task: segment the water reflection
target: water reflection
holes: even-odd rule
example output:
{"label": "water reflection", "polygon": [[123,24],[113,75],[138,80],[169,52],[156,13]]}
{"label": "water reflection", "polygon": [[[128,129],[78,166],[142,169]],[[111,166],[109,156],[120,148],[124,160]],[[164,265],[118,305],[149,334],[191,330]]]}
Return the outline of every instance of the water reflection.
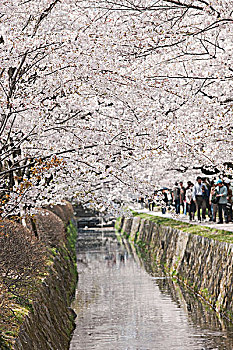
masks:
{"label": "water reflection", "polygon": [[[78,259],[79,281],[75,300],[73,307],[78,315],[76,321],[77,326],[70,346],[70,350],[87,350],[91,349],[112,350],[145,350],[149,349],[180,350],[192,349],[199,350],[209,349],[232,350],[233,346],[233,330],[232,325],[219,319],[214,312],[193,297],[189,291],[182,289],[150,262],[144,262],[129,246],[123,247],[117,241],[115,235],[112,231],[106,231],[103,236],[101,232],[91,232],[95,244],[93,248],[88,239],[88,248],[83,243],[78,251]],[[98,240],[98,236],[102,238],[99,242],[99,247],[96,243]],[[86,238],[90,231],[84,231]]]}

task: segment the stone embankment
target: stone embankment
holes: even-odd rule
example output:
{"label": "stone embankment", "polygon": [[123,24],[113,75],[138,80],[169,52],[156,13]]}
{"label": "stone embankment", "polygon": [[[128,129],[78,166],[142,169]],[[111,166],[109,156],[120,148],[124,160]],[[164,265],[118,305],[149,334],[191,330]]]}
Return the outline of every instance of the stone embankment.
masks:
{"label": "stone embankment", "polygon": [[69,307],[73,297],[75,278],[75,273],[73,264],[69,251],[65,250],[55,257],[53,265],[50,269],[47,277],[38,291],[37,299],[33,304],[32,310],[27,316],[23,324],[13,347],[14,350],[30,350],[34,349],[49,350],[64,350],[69,348],[69,344],[72,332],[74,328],[74,316],[73,312]]}
{"label": "stone embankment", "polygon": [[[9,341],[6,335],[12,333],[14,319],[9,321],[9,329],[3,334],[0,349],[29,350],[63,350],[68,349],[71,337],[74,327],[74,321],[75,315],[70,306],[75,290],[77,279],[76,256],[75,252],[76,230],[72,206],[68,203],[65,205],[57,206],[50,208],[40,210],[31,221],[27,223],[31,233],[49,250],[50,256],[46,273],[41,281],[37,286],[33,296],[33,300],[30,301],[30,306],[22,319],[18,330]],[[13,306],[17,313],[21,310],[21,304]],[[14,310],[15,323],[19,322],[17,315]]]}
{"label": "stone embankment", "polygon": [[118,224],[118,228],[129,240],[134,242],[147,256],[154,263],[163,266],[166,272],[179,280],[205,299],[216,311],[233,320],[233,244],[222,242],[202,236],[184,232],[174,228],[167,226],[160,225],[152,221],[137,217],[132,218],[122,218]]}

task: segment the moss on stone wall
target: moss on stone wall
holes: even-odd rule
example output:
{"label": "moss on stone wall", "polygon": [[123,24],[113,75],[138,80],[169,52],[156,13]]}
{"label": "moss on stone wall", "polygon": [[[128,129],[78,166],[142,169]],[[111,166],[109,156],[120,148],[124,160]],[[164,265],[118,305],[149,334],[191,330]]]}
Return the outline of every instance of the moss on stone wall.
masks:
{"label": "moss on stone wall", "polygon": [[227,232],[205,233],[202,226],[199,226],[200,232],[195,231],[195,226],[173,220],[149,216],[149,221],[145,214],[133,218],[122,218],[120,230],[131,242],[135,242],[140,251],[153,263],[163,266],[164,270],[174,278],[178,280],[200,296],[218,312],[232,320],[233,320],[233,244],[224,241],[224,233],[228,237]]}
{"label": "moss on stone wall", "polygon": [[57,350],[64,350],[69,348],[69,344],[74,327],[74,320],[75,316],[73,311],[69,307],[73,298],[77,281],[77,272],[76,263],[75,244],[77,232],[73,221],[71,221],[67,227],[67,240],[57,248],[53,263],[50,267],[47,278],[43,282],[42,286],[38,291],[37,300],[32,303],[32,310],[25,319],[22,325],[19,333],[12,348],[15,350],[46,350],[49,348],[53,348]]}

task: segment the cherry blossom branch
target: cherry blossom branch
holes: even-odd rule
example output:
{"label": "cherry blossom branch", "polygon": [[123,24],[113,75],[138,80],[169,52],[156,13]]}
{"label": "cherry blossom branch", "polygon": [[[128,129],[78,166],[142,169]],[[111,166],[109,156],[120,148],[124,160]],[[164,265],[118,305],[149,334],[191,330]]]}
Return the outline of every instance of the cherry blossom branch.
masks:
{"label": "cherry blossom branch", "polygon": [[35,36],[40,25],[43,20],[47,17],[58,2],[60,2],[60,0],[55,0],[55,1],[51,3],[49,7],[44,10],[40,16],[36,24],[33,32],[33,36]]}
{"label": "cherry blossom branch", "polygon": [[[26,168],[33,167],[38,161],[38,159],[34,159],[33,161],[26,165],[17,167],[13,167],[7,170],[0,172],[0,176],[2,176],[12,172],[15,171],[21,170]],[[39,159],[43,161],[50,158],[54,156],[59,156],[64,154],[69,153],[75,152],[75,149],[69,149],[71,150],[67,150],[50,154],[50,155],[42,157]]]}

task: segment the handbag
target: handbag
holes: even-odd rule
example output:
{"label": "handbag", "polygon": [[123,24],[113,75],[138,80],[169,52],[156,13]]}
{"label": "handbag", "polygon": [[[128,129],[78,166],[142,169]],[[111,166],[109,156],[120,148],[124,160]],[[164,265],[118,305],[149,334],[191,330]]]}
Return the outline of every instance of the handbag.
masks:
{"label": "handbag", "polygon": [[220,197],[213,196],[211,200],[212,203],[214,204],[218,204]]}

